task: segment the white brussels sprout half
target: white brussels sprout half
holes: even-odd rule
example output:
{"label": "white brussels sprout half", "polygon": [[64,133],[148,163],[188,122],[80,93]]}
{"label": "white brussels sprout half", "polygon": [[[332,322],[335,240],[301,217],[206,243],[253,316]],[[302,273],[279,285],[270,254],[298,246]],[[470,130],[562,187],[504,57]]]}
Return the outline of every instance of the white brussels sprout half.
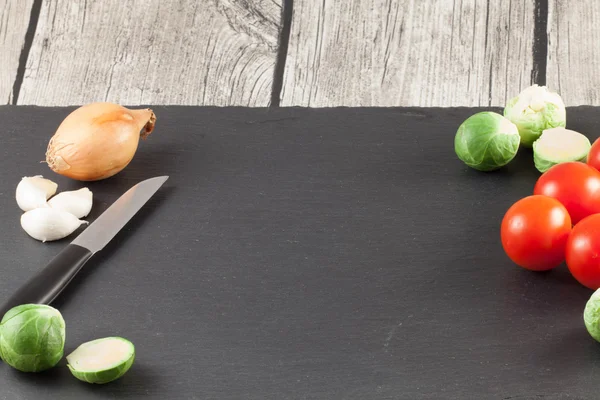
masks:
{"label": "white brussels sprout half", "polygon": [[564,103],[560,95],[551,91],[545,86],[532,85],[524,90],[517,96],[509,100],[504,110],[504,116],[516,125],[519,131],[521,138],[521,144],[525,147],[532,147],[533,143],[539,138],[544,130],[557,127],[566,127],[566,111]]}
{"label": "white brussels sprout half", "polygon": [[490,171],[495,170],[509,163],[517,154],[520,139],[517,127],[507,119],[498,113],[485,111],[474,114],[465,120],[460,126],[455,136],[455,151],[459,159],[472,168],[482,171]]}
{"label": "white brussels sprout half", "polygon": [[135,357],[135,347],[129,340],[118,337],[107,337],[84,343],[67,356],[68,367],[73,375],[78,379],[82,381],[94,384],[103,384],[111,382],[123,376],[132,367]]}
{"label": "white brussels sprout half", "polygon": [[537,169],[541,172],[545,172],[554,165],[565,162],[578,161],[585,162],[591,147],[591,143],[587,137],[578,132],[560,127],[549,129],[544,131],[539,139],[534,142],[533,146],[534,162]]}
{"label": "white brussels sprout half", "polygon": [[4,362],[16,369],[25,372],[40,372],[52,368],[62,359],[65,341],[65,322],[60,312],[51,306],[34,304],[25,304],[10,309],[4,316],[0,324],[0,354]]}

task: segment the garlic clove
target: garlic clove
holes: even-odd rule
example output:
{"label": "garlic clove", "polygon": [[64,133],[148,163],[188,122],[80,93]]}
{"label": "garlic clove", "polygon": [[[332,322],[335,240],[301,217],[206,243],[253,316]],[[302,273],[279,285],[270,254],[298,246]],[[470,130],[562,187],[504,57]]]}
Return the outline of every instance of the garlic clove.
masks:
{"label": "garlic clove", "polygon": [[47,207],[47,200],[56,193],[58,186],[55,182],[44,178],[40,175],[28,177],[23,177],[17,186],[15,195],[18,206],[24,211],[29,211],[36,208],[43,207]]}
{"label": "garlic clove", "polygon": [[78,190],[62,192],[48,200],[48,205],[52,208],[68,212],[78,218],[82,218],[87,216],[91,210],[93,202],[93,193],[87,188],[83,188]]}
{"label": "garlic clove", "polygon": [[27,234],[33,238],[42,242],[58,240],[67,237],[83,224],[88,224],[88,222],[80,220],[73,215],[65,211],[47,207],[42,208],[38,208],[25,212],[21,217],[21,225]]}

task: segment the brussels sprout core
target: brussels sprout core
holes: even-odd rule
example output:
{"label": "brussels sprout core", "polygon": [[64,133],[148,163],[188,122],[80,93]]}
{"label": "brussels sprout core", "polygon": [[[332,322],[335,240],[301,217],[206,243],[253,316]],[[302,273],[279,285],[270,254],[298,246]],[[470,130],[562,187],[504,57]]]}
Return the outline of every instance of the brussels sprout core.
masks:
{"label": "brussels sprout core", "polygon": [[545,86],[532,85],[524,90],[517,96],[509,100],[504,110],[504,116],[517,126],[521,137],[521,144],[526,147],[532,147],[533,143],[541,136],[542,132],[546,129],[566,126],[566,111],[564,103],[559,94],[552,92]]}
{"label": "brussels sprout core", "polygon": [[67,357],[68,366],[74,376],[78,379],[89,383],[102,384],[116,380],[125,374],[133,364],[135,356],[135,349],[133,344],[129,341],[125,339],[117,337],[110,337],[95,340],[82,344]]}
{"label": "brussels sprout core", "polygon": [[548,170],[552,166],[563,162],[578,161],[586,161],[588,153],[591,147],[591,143],[587,137],[578,132],[560,127],[545,130],[539,139],[533,143],[534,162],[537,169],[542,173]]}

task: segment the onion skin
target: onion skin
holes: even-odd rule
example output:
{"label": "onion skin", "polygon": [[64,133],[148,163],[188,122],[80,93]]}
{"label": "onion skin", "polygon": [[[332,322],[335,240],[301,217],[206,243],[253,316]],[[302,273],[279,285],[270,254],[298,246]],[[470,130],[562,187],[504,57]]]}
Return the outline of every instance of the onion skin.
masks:
{"label": "onion skin", "polygon": [[123,170],[132,160],[137,150],[140,138],[145,139],[154,129],[156,117],[151,109],[144,109],[132,110],[113,103],[102,102],[85,105],[75,110],[64,119],[51,139],[46,152],[46,160],[51,170],[58,174],[80,181],[96,181],[111,177]]}

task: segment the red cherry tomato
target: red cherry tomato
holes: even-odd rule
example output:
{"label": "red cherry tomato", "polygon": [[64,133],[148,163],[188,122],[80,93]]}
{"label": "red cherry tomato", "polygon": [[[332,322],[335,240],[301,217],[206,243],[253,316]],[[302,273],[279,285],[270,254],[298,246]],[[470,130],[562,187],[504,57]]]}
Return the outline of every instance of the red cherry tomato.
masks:
{"label": "red cherry tomato", "polygon": [[594,290],[600,288],[600,214],[596,214],[587,217],[578,223],[573,229],[567,242],[566,251],[566,263],[571,273],[578,282],[587,287]]}
{"label": "red cherry tomato", "polygon": [[599,137],[592,145],[588,154],[587,160],[587,164],[591,166],[600,171],[600,139]]}
{"label": "red cherry tomato", "polygon": [[504,250],[510,259],[518,265],[529,270],[542,271],[554,268],[561,264],[565,258],[565,248],[572,226],[570,217],[566,209],[558,200],[546,196],[534,195],[523,198],[509,208],[502,221],[501,228],[501,239]]}
{"label": "red cherry tomato", "polygon": [[534,195],[543,195],[555,198],[565,206],[569,213],[573,224],[577,224],[580,220],[592,214],[600,213],[600,172],[594,168],[582,162],[565,162],[554,166],[540,176],[534,188]]}

